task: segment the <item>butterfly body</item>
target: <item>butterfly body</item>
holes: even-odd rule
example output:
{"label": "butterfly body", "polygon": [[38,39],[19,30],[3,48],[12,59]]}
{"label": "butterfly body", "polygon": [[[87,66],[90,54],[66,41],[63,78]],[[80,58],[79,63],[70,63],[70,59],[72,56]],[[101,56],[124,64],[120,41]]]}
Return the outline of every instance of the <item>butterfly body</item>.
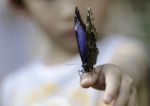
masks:
{"label": "butterfly body", "polygon": [[78,48],[82,62],[82,67],[84,68],[84,72],[91,72],[94,68],[94,66],[96,63],[98,52],[98,50],[96,46],[96,35],[97,35],[95,26],[94,25],[94,20],[92,16],[92,13],[91,8],[88,8],[87,21],[87,25],[85,25],[80,15],[79,9],[76,6],[75,13],[75,28],[76,36],[77,40]]}

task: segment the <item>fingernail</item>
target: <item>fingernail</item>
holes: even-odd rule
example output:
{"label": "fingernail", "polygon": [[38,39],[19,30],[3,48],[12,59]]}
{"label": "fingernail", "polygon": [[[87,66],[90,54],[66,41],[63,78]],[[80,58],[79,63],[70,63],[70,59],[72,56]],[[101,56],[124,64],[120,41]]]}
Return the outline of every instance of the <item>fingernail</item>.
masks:
{"label": "fingernail", "polygon": [[106,104],[110,104],[112,101],[112,97],[108,96],[106,96],[104,97],[104,101]]}

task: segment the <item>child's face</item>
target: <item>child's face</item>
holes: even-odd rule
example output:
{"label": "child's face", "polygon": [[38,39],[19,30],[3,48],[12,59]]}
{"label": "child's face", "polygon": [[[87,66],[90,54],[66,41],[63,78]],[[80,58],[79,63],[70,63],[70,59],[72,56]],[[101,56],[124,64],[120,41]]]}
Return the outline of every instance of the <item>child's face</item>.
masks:
{"label": "child's face", "polygon": [[76,4],[79,8],[81,12],[82,18],[83,16],[84,21],[86,21],[87,6],[90,4],[93,10],[95,21],[97,29],[98,29],[102,26],[102,22],[103,22],[105,17],[107,8],[109,3],[109,0],[24,0],[27,12],[29,13],[34,20],[36,20],[36,21],[47,34],[51,39],[55,43],[64,48],[70,50],[74,50],[74,49],[76,46],[76,41],[74,31],[74,12],[75,6]]}

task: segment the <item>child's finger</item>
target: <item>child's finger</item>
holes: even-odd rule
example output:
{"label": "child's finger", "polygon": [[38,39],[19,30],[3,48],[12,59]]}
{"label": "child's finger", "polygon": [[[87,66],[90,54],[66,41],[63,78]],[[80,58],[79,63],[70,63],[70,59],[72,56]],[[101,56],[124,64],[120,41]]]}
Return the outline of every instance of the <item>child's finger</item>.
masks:
{"label": "child's finger", "polygon": [[81,77],[81,79],[80,83],[83,88],[93,87],[94,88],[100,90],[104,90],[105,86],[105,77],[103,72],[106,70],[103,70],[103,66],[99,66],[97,67],[96,67],[94,71],[90,72],[84,73],[83,74]]}
{"label": "child's finger", "polygon": [[121,84],[120,90],[118,96],[115,101],[114,106],[127,106],[131,93],[132,88],[133,84],[132,86],[132,82],[131,78],[126,75],[124,75],[122,79]]}
{"label": "child's finger", "polygon": [[91,72],[87,73],[84,73],[81,77],[80,85],[84,88],[88,88],[93,85],[92,77]]}
{"label": "child's finger", "polygon": [[117,67],[110,66],[109,68],[104,68],[104,70],[103,70],[105,74],[105,79],[106,87],[104,97],[104,99],[103,99],[106,104],[110,104],[117,95],[120,87],[121,77],[121,75],[119,69],[115,68]]}
{"label": "child's finger", "polygon": [[132,92],[130,97],[129,102],[127,106],[138,106],[137,97],[137,92],[135,86],[133,89],[132,87]]}
{"label": "child's finger", "polygon": [[82,87],[85,88],[91,87],[101,90],[105,88],[106,88],[105,90],[104,99],[103,99],[106,104],[110,104],[115,97],[116,97],[119,90],[121,79],[121,73],[119,69],[113,65],[102,65],[104,66],[99,66],[95,68],[95,72],[84,73],[82,77],[81,82],[80,82]]}
{"label": "child's finger", "polygon": [[[80,85],[84,88],[93,87],[95,84],[99,79],[100,75],[99,76],[100,70],[100,68],[98,68],[98,72],[94,72],[96,71],[84,73],[83,74],[81,77]],[[99,67],[101,67],[100,65]]]}

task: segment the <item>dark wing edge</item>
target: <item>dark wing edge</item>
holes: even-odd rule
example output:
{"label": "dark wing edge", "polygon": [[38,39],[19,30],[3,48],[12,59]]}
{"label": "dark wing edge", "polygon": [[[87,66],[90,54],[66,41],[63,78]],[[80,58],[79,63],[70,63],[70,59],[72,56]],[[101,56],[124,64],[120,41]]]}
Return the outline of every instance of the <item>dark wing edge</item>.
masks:
{"label": "dark wing edge", "polygon": [[95,63],[96,65],[97,57],[99,53],[96,43],[97,39],[96,38],[97,34],[96,29],[94,22],[93,14],[91,9],[92,8],[88,7],[87,22],[87,40],[88,46],[87,44],[88,52],[88,61],[89,69],[91,70],[95,69],[94,68]]}

